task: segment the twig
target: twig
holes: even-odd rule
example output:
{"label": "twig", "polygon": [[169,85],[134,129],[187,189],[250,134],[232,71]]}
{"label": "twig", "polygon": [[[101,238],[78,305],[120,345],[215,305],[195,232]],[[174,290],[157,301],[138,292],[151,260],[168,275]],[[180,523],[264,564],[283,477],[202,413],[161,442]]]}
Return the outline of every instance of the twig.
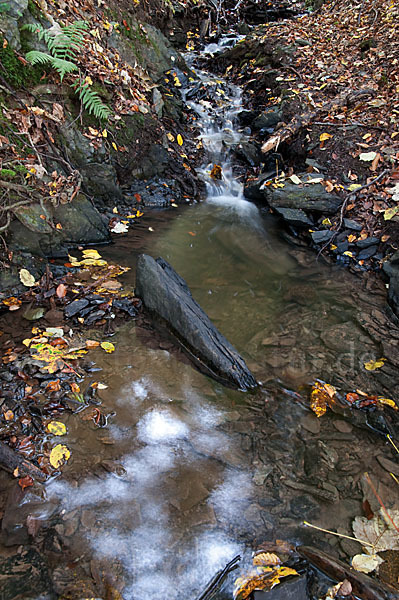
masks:
{"label": "twig", "polygon": [[385,506],[377,492],[374,485],[371,480],[368,474],[369,473],[365,473],[365,477],[371,488],[375,496],[389,520],[392,524],[396,531],[399,533],[399,528],[398,528],[389,514]]}
{"label": "twig", "polygon": [[394,442],[389,434],[387,434],[387,438],[392,445],[395,449],[398,454],[399,454],[399,449]]}
{"label": "twig", "polygon": [[364,124],[357,122],[335,123],[337,122],[318,122],[316,121],[312,123],[313,125],[328,126],[344,127],[349,126],[354,126],[361,127],[369,129],[374,129],[382,131],[386,131],[383,127],[372,125]]}
{"label": "twig", "polygon": [[306,521],[303,521],[304,525],[305,525],[323,532],[340,537],[352,540],[357,542],[363,545],[363,544],[371,547],[374,548],[373,544],[370,543],[360,539],[335,532],[316,526]]}
{"label": "twig", "polygon": [[196,600],[211,600],[215,593],[219,588],[224,579],[232,570],[236,569],[241,557],[240,555],[237,555],[222,569],[218,571],[208,584],[205,590]]}
{"label": "twig", "polygon": [[390,472],[391,477],[393,478],[395,482],[399,485],[399,480],[394,474]]}

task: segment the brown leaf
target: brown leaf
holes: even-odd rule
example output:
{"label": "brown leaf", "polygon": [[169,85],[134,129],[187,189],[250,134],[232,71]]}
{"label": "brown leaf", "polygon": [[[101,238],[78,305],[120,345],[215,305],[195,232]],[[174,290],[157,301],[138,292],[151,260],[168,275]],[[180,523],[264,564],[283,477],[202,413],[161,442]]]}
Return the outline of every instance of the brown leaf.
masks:
{"label": "brown leaf", "polygon": [[19,479],[18,484],[22,489],[23,490],[28,487],[32,486],[34,482],[33,481],[32,477],[31,477],[28,475],[23,478]]}
{"label": "brown leaf", "polygon": [[67,292],[67,287],[63,284],[62,283],[58,285],[56,292],[58,298],[64,298]]}
{"label": "brown leaf", "polygon": [[375,172],[377,168],[379,162],[381,158],[381,155],[378,153],[377,153],[371,164],[370,169],[373,172]]}

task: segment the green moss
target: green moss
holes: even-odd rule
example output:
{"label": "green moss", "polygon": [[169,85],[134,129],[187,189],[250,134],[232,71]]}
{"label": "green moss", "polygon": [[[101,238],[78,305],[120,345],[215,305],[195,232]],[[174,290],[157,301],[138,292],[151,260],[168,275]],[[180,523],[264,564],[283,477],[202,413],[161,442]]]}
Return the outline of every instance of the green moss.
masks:
{"label": "green moss", "polygon": [[14,178],[17,174],[16,171],[9,169],[1,169],[0,172],[0,177],[5,180],[10,180]]}
{"label": "green moss", "polygon": [[36,85],[40,80],[43,74],[43,67],[33,67],[29,65],[24,65],[17,57],[16,53],[11,49],[9,45],[3,46],[4,38],[0,35],[0,61],[4,69],[4,77],[9,84],[17,89],[19,88],[26,87],[26,83],[30,86]]}
{"label": "green moss", "polygon": [[28,0],[28,10],[32,16],[36,19],[40,21],[43,17],[43,14],[39,6],[33,1],[35,0]]}

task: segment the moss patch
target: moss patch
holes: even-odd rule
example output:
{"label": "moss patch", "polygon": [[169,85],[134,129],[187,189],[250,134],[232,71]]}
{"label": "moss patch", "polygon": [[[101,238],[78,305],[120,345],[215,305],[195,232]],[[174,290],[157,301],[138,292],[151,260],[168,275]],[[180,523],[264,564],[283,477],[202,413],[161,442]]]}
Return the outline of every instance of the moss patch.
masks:
{"label": "moss patch", "polygon": [[37,66],[33,67],[29,65],[24,65],[17,57],[16,53],[11,49],[9,45],[3,46],[4,42],[4,38],[0,35],[0,61],[5,70],[2,72],[5,79],[9,85],[18,89],[24,87],[27,82],[28,82],[30,86],[36,85],[40,80],[44,72],[42,67]]}

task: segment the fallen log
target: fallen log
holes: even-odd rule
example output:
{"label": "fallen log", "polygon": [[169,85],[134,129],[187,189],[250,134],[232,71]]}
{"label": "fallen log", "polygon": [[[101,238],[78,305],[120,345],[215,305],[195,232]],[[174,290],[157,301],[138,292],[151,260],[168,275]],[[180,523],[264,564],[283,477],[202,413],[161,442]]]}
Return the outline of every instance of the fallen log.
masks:
{"label": "fallen log", "polygon": [[266,153],[272,150],[276,150],[281,143],[289,140],[303,128],[311,124],[311,122],[319,118],[321,114],[329,112],[335,106],[349,106],[358,100],[362,97],[371,96],[376,93],[372,90],[367,88],[356,91],[350,90],[346,90],[329,102],[325,103],[318,109],[306,112],[301,115],[293,117],[288,125],[281,128],[264,143],[261,148],[262,152]]}
{"label": "fallen log", "polygon": [[301,546],[297,548],[297,552],[317,568],[336,582],[341,582],[346,579],[351,583],[354,595],[364,600],[398,600],[398,592],[390,586],[381,583],[373,579],[367,575],[357,571],[343,562],[330,556],[326,553],[318,549],[308,546]]}
{"label": "fallen log", "polygon": [[0,441],[0,466],[9,473],[14,473],[17,468],[18,470],[18,477],[29,475],[34,479],[40,482],[44,482],[47,477],[41,470],[26,459],[16,451],[12,449],[4,443]]}
{"label": "fallen log", "polygon": [[137,261],[136,284],[136,295],[141,298],[145,307],[154,318],[155,322],[168,330],[201,371],[226,385],[245,391],[257,386],[257,382],[238,352],[216,328],[209,318],[194,299],[186,283],[163,258],[154,259],[147,255],[141,254]]}

